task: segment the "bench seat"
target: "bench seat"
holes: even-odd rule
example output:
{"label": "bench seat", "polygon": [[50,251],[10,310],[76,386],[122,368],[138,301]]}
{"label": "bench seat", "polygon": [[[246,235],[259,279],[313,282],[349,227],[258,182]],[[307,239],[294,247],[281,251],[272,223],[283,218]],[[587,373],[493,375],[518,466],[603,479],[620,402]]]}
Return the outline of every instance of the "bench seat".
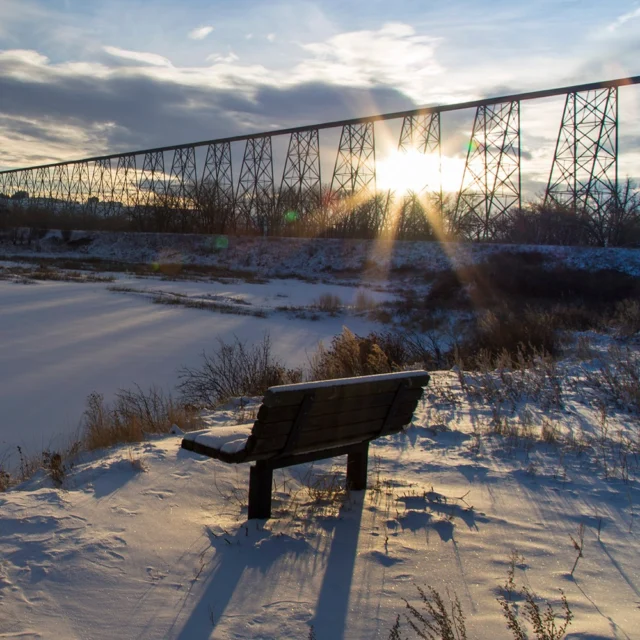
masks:
{"label": "bench seat", "polygon": [[247,443],[252,431],[253,423],[237,425],[213,427],[188,433],[184,437],[182,447],[204,455],[230,463],[242,462],[245,456]]}

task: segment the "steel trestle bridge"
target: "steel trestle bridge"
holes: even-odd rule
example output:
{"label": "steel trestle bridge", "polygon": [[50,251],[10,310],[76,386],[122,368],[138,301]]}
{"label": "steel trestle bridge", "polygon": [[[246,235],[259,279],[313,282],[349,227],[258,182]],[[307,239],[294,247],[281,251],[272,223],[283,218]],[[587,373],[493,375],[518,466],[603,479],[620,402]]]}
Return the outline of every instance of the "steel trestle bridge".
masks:
{"label": "steel trestle bridge", "polygon": [[[349,216],[356,207],[389,208],[390,195],[376,190],[375,122],[396,121],[401,125],[398,151],[412,151],[441,159],[441,114],[475,108],[475,116],[460,188],[449,214],[449,225],[471,239],[488,240],[496,237],[503,222],[522,206],[521,149],[521,102],[565,95],[565,103],[544,198],[546,206],[563,206],[587,216],[599,216],[618,192],[618,92],[622,86],[640,84],[640,76],[619,79],[317,124],[42,165],[0,172],[0,193],[20,204],[108,217],[121,215],[139,223],[137,227],[145,231],[144,219],[154,219],[154,230],[162,230],[163,221],[184,219],[184,230],[191,229],[187,219],[199,218],[199,229],[212,233],[225,232],[302,235],[302,221],[314,219],[313,230],[332,228],[339,216]],[[329,188],[322,183],[321,132],[332,129],[339,142]],[[438,175],[439,185],[427,184],[415,197],[429,200],[442,215],[442,175]],[[275,181],[273,140],[288,137],[280,181]]]}

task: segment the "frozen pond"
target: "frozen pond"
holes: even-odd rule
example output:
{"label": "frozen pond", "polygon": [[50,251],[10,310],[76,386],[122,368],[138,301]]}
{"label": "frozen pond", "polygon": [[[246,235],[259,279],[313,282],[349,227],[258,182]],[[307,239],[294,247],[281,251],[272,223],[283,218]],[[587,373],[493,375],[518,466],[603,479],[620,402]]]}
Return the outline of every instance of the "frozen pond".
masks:
{"label": "frozen pond", "polygon": [[[266,332],[270,333],[275,353],[289,366],[301,365],[320,340],[328,341],[347,324],[356,333],[368,333],[376,325],[360,318],[324,315],[317,321],[295,318],[280,312],[270,312],[266,318],[218,313],[179,306],[154,304],[145,296],[109,291],[106,283],[46,282],[28,285],[0,281],[0,454],[19,445],[31,450],[54,446],[57,435],[74,433],[84,410],[87,395],[93,391],[103,393],[108,400],[119,388],[130,388],[136,384],[146,388],[153,384],[172,391],[177,381],[177,371],[182,365],[197,366],[203,349],[213,349],[217,338],[228,341],[235,336],[248,343],[259,341]],[[284,305],[307,305],[327,291],[339,295],[346,304],[351,303],[358,288],[282,280],[259,285],[243,283],[232,284],[180,282],[127,278],[119,278],[116,284],[142,290],[178,292],[191,296],[219,296],[223,299],[236,298],[266,310]]]}

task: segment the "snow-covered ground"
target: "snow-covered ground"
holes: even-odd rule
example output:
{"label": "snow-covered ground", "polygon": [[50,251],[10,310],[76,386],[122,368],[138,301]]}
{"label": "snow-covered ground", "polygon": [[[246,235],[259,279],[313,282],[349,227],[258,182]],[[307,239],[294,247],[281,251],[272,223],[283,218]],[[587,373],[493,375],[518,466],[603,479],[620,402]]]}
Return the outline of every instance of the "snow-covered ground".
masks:
{"label": "snow-covered ground", "polygon": [[[325,293],[335,294],[350,305],[360,288],[336,285],[316,284],[295,280],[280,280],[258,285],[244,282],[204,283],[139,279],[119,275],[115,283],[40,282],[28,285],[0,280],[0,334],[2,341],[0,354],[0,450],[14,453],[17,444],[29,452],[55,446],[58,436],[71,435],[76,431],[89,393],[96,391],[109,398],[120,388],[157,386],[171,391],[178,381],[177,373],[180,366],[198,366],[203,350],[213,350],[217,339],[231,341],[235,336],[251,344],[267,333],[271,336],[275,354],[290,366],[303,365],[320,340],[327,342],[346,324],[357,333],[368,333],[376,324],[352,315],[322,315],[321,321],[299,318],[274,309],[281,306],[308,306]],[[254,308],[268,313],[265,318],[150,303],[147,297],[136,293],[113,291],[113,287],[134,288],[138,291],[177,293],[198,300],[216,300],[232,305],[236,300],[239,312]],[[372,291],[369,296],[380,299],[388,296]]]}
{"label": "snow-covered ground", "polygon": [[[179,449],[180,436],[167,436],[82,459],[68,473],[61,491],[42,473],[20,488],[0,495],[0,638],[177,638],[252,638],[305,639],[313,626],[316,639],[386,638],[397,614],[405,611],[403,597],[418,605],[416,585],[457,593],[466,616],[468,638],[510,638],[497,598],[508,594],[504,588],[513,549],[525,559],[517,558],[514,576],[517,587],[525,585],[559,610],[561,587],[575,616],[568,638],[637,638],[640,615],[640,539],[637,516],[640,493],[635,476],[623,480],[621,467],[609,467],[606,473],[594,450],[570,443],[570,432],[578,442],[597,442],[599,415],[580,385],[565,385],[562,407],[551,408],[521,398],[511,420],[532,429],[530,437],[495,434],[490,426],[491,410],[473,391],[483,381],[468,379],[465,391],[455,373],[434,372],[429,391],[406,433],[377,441],[370,454],[369,489],[325,502],[312,478],[331,471],[332,463],[303,465],[275,475],[274,518],[268,521],[246,521],[248,465],[232,466]],[[541,415],[559,425],[564,441],[553,445],[539,441]],[[208,416],[212,427],[237,422],[251,414],[246,407],[240,415],[230,408]],[[634,427],[628,415],[610,413],[610,433]],[[584,551],[571,578],[576,553],[570,536],[579,539],[579,525],[584,525]],[[332,461],[343,482],[345,458]],[[404,635],[413,638],[405,622]]]}
{"label": "snow-covered ground", "polygon": [[[424,400],[406,433],[377,441],[370,454],[369,491],[323,498],[344,479],[344,458],[276,473],[274,518],[266,522],[246,521],[248,465],[230,466],[180,449],[180,436],[169,436],[81,456],[66,472],[61,490],[42,471],[22,485],[0,495],[0,638],[177,638],[309,638],[311,626],[317,640],[387,638],[398,613],[405,611],[404,598],[418,605],[416,585],[457,593],[466,616],[469,638],[510,638],[497,598],[504,595],[510,556],[518,552],[513,578],[558,608],[561,587],[575,616],[569,638],[640,638],[640,549],[638,527],[638,415],[625,406],[598,403],[598,392],[585,381],[584,368],[598,366],[568,358],[552,374],[563,381],[561,398],[546,374],[462,376],[453,371],[434,372]],[[224,277],[217,281],[141,278],[114,272],[115,282],[0,282],[0,456],[18,445],[37,452],[74,433],[90,391],[111,395],[134,384],[174,388],[179,366],[199,364],[202,351],[235,336],[252,344],[269,332],[276,353],[288,366],[302,365],[320,340],[329,341],[345,325],[360,335],[381,327],[349,310],[300,317],[279,307],[307,308],[328,292],[351,306],[361,290],[377,301],[389,299],[398,283],[384,281],[385,272],[414,275],[480,259],[501,247],[486,245],[441,247],[430,243],[400,243],[392,249],[372,242],[230,239],[227,245],[202,237],[92,233],[92,243],[71,250],[52,232],[36,250],[2,244],[0,251],[6,258],[83,257],[152,264],[181,263],[249,270],[272,280],[260,283]],[[640,275],[640,251],[525,247],[508,250],[541,250],[559,261],[586,269],[613,268]],[[151,303],[158,296],[259,311],[265,317]],[[222,409],[205,417],[213,428],[249,420],[251,407]],[[584,548],[572,578],[571,573],[581,524],[584,528]],[[583,337],[596,354],[610,340],[593,335]],[[283,274],[303,275],[307,280],[282,279]],[[405,622],[403,636],[413,638]],[[370,274],[359,280],[364,265]]]}
{"label": "snow-covered ground", "polygon": [[108,232],[74,232],[71,245],[63,242],[58,231],[50,231],[43,239],[30,245],[15,245],[0,238],[0,257],[57,258],[79,258],[149,264],[206,265],[235,270],[247,270],[269,277],[292,275],[318,278],[337,273],[359,272],[365,267],[373,275],[433,272],[456,266],[472,264],[485,259],[492,253],[505,251],[540,252],[561,263],[584,269],[614,268],[631,274],[640,274],[640,251],[636,249],[557,246],[444,243],[432,242],[395,242],[359,240],[275,238]]}

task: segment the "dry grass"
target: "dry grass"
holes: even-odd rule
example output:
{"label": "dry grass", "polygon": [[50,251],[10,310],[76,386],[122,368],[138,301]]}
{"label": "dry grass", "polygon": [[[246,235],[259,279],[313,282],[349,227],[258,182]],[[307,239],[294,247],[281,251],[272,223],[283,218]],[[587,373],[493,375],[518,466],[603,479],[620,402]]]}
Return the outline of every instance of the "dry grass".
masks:
{"label": "dry grass", "polygon": [[268,314],[263,309],[251,309],[241,305],[244,303],[226,304],[214,301],[198,299],[194,300],[185,295],[171,294],[159,294],[152,297],[153,304],[174,305],[211,311],[226,314],[249,316],[262,318],[266,318]]}
{"label": "dry grass", "polygon": [[364,290],[358,290],[354,302],[354,307],[357,312],[369,312],[375,310],[378,306],[378,304],[374,298]]}
{"label": "dry grass", "polygon": [[311,305],[317,310],[328,313],[331,315],[336,315],[344,306],[341,298],[337,295],[329,293],[326,293],[319,296],[319,298]]}
{"label": "dry grass", "polygon": [[327,349],[321,342],[316,351],[310,358],[310,378],[314,380],[330,379],[384,373],[392,371],[392,365],[388,357],[374,341],[361,338],[352,333],[348,328],[344,327],[342,333],[335,337]]}
{"label": "dry grass", "polygon": [[146,434],[167,434],[175,423],[184,431],[194,430],[201,427],[202,423],[195,410],[173,400],[171,396],[153,386],[147,393],[139,387],[134,390],[120,391],[112,403],[105,403],[103,395],[94,392],[88,397],[86,410],[84,415],[82,445],[85,450],[92,450],[105,448],[119,444],[143,441]]}
{"label": "dry grass", "polygon": [[457,365],[461,387],[466,391],[471,400],[477,400],[490,407],[510,405],[514,407],[516,402],[523,399],[532,399],[544,407],[561,408],[563,400],[561,374],[553,357],[546,353],[519,349],[514,356],[506,350],[494,357],[490,352],[481,353],[473,360],[474,367],[467,371],[463,360],[458,360]]}
{"label": "dry grass", "polygon": [[228,302],[223,302],[216,300],[194,299],[185,294],[173,292],[153,292],[129,286],[119,285],[109,285],[106,290],[117,293],[130,293],[140,295],[151,299],[154,304],[159,304],[206,310],[226,314],[258,317],[261,318],[266,318],[268,314],[262,309],[256,309],[250,308],[251,304],[243,300],[235,300]]}
{"label": "dry grass", "polygon": [[[175,401],[170,395],[155,387],[145,391],[138,387],[133,390],[120,390],[112,402],[106,402],[101,394],[94,392],[89,395],[78,438],[63,449],[45,450],[40,455],[25,455],[18,446],[18,464],[10,468],[0,463],[0,492],[27,480],[40,470],[44,471],[55,487],[61,488],[79,453],[112,447],[120,444],[141,442],[150,434],[168,434],[173,425],[177,425],[185,432],[204,427],[196,409]],[[129,455],[133,467],[142,470],[142,461],[134,460],[130,450]]]}
{"label": "dry grass", "polygon": [[22,284],[30,284],[39,281],[57,281],[87,283],[90,282],[112,282],[116,279],[112,276],[97,275],[74,270],[72,271],[54,268],[42,263],[37,267],[28,267],[16,266],[0,267],[0,280],[5,280],[18,282]]}

